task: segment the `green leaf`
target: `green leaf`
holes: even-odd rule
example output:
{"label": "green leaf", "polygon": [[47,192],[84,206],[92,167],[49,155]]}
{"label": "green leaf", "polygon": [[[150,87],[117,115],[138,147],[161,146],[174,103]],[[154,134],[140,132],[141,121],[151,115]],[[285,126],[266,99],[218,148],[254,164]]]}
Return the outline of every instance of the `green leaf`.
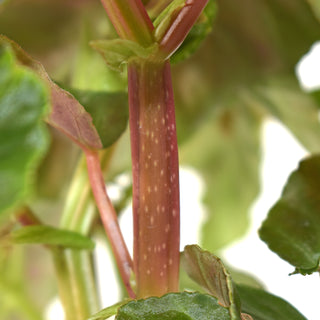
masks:
{"label": "green leaf", "polygon": [[67,248],[78,249],[85,249],[92,250],[95,245],[93,241],[89,238],[76,232],[54,228],[49,226],[28,226],[15,231],[10,234],[10,239],[15,243],[20,244],[24,244],[28,243],[33,244],[40,244],[60,246]]}
{"label": "green leaf", "polygon": [[206,319],[219,320],[229,320],[230,318],[227,309],[219,305],[214,297],[204,294],[183,292],[181,293],[170,293],[159,298],[155,297],[152,297],[145,300],[132,301],[120,308],[116,317],[117,320],[162,320],[166,319],[175,320],[202,320]]}
{"label": "green leaf", "polygon": [[93,124],[90,114],[86,112],[82,105],[68,92],[61,88],[53,82],[52,82],[42,65],[37,61],[32,58],[19,46],[11,40],[5,37],[0,35],[0,42],[4,43],[13,50],[18,61],[21,64],[28,67],[34,71],[46,82],[50,89],[51,99],[51,110],[47,120],[49,124],[65,134],[75,142],[80,145],[80,147],[87,149],[98,149],[102,148],[100,138]]}
{"label": "green leaf", "polygon": [[126,300],[122,301],[109,307],[103,309],[91,316],[88,320],[102,320],[107,319],[112,316],[115,315],[120,307],[125,304],[128,303],[129,300]]}
{"label": "green leaf", "polygon": [[[0,319],[6,319],[19,318],[29,320],[42,320],[43,318],[39,305],[36,306],[35,301],[40,302],[42,297],[37,296],[37,300],[33,299],[31,290],[27,282],[33,278],[32,288],[36,287],[38,289],[37,285],[35,285],[34,278],[31,276],[27,277],[25,273],[26,267],[26,263],[25,259],[30,252],[23,251],[21,247],[15,247],[11,248],[0,246],[0,297],[1,295],[0,304]],[[6,228],[0,229],[0,233],[2,237],[6,235]],[[42,276],[40,271],[37,275],[37,279]],[[37,261],[37,265],[39,268],[38,259]]]}
{"label": "green leaf", "polygon": [[319,21],[320,19],[320,1],[318,0],[305,0],[310,3],[310,5],[312,8],[315,14]]}
{"label": "green leaf", "polygon": [[39,77],[29,70],[17,64],[16,58],[11,48],[0,37],[0,213],[16,207],[28,199],[32,194],[36,171],[43,157],[48,145],[48,135],[42,120],[46,116],[48,109],[48,91],[43,82]]}
{"label": "green leaf", "polygon": [[143,47],[136,42],[124,39],[115,39],[111,40],[98,40],[90,42],[91,46],[101,54],[109,67],[115,70],[122,71],[123,65],[127,63],[130,59],[141,58],[147,58],[156,51],[158,45],[154,45],[148,48]]}
{"label": "green leaf", "polygon": [[279,200],[271,209],[259,232],[261,239],[266,242],[271,250],[275,252],[282,258],[297,268],[297,271],[303,274],[315,272],[319,268],[320,248],[320,232],[319,228],[320,220],[320,200],[318,194],[320,187],[320,156],[318,155],[309,158],[301,162],[298,169],[291,174]]}
{"label": "green leaf", "polygon": [[237,286],[237,290],[240,296],[242,308],[242,311],[247,313],[251,315],[254,320],[306,320],[306,318],[300,313],[290,304],[284,300],[267,292],[263,290],[246,286],[240,285],[242,286]]}
{"label": "green leaf", "polygon": [[[71,76],[71,81],[69,87],[82,90],[92,91],[117,92],[121,91],[125,92],[127,89],[127,76],[126,72],[120,73],[107,67],[103,57],[90,46],[89,43],[92,39],[104,36],[96,32],[95,19],[92,15],[92,11],[86,13],[80,31],[80,38],[77,45],[77,48],[74,59],[74,64]],[[98,27],[102,29],[108,28],[108,23],[111,23],[105,18]]]}
{"label": "green leaf", "polygon": [[128,121],[128,98],[126,93],[122,92],[99,92],[79,90],[71,90],[72,93],[90,115],[91,115],[93,123],[98,133],[104,148],[111,146],[121,135],[126,129]]}
{"label": "green leaf", "polygon": [[207,207],[206,218],[201,235],[201,245],[214,253],[220,248],[243,235],[248,226],[248,217],[249,209],[259,190],[260,135],[260,116],[252,106],[239,96],[237,100],[230,99],[223,108],[217,105],[199,122],[192,137],[180,146],[180,162],[185,165],[189,165],[197,169],[204,181],[206,186],[204,200]]}
{"label": "green leaf", "polygon": [[273,116],[283,123],[310,152],[320,152],[320,132],[319,113],[320,103],[316,101],[312,95],[302,91],[297,80],[293,77],[278,77],[277,79],[273,79],[264,83],[264,85],[259,85],[253,88],[253,95],[258,99],[257,103],[261,105],[265,109]]}
{"label": "green leaf", "polygon": [[238,297],[230,275],[219,258],[207,251],[202,250],[198,245],[190,245],[185,247],[182,257],[182,263],[186,271],[191,278],[217,299],[220,305],[229,308],[231,319],[240,319],[240,302]]}

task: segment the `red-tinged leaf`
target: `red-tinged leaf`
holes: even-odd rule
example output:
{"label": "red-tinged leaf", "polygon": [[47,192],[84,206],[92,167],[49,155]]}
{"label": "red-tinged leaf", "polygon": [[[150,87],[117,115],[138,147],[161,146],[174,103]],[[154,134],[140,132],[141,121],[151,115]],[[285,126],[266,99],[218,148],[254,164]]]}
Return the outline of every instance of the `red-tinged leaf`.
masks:
{"label": "red-tinged leaf", "polygon": [[58,86],[53,82],[51,80],[43,67],[40,63],[32,58],[17,44],[4,36],[0,36],[0,40],[8,44],[12,49],[15,52],[18,62],[34,70],[47,84],[50,90],[51,96],[51,111],[48,116],[47,120],[49,124],[61,131],[67,135],[82,148],[89,149],[100,149],[103,147],[99,136],[96,129],[93,124],[90,114],[86,112],[83,106],[69,93]]}
{"label": "red-tinged leaf", "polygon": [[231,277],[229,273],[224,266],[221,260],[210,252],[203,250],[198,245],[190,245],[185,247],[182,258],[182,264],[190,278],[192,279],[212,295],[217,298],[220,305],[229,308],[231,319],[236,320],[240,319],[240,302]]}
{"label": "red-tinged leaf", "polygon": [[50,83],[51,93],[52,110],[49,115],[48,120],[49,124],[66,134],[75,142],[79,144],[82,148],[99,149],[103,147],[99,136],[96,129],[93,124],[90,114],[86,112],[83,106],[68,92],[60,88],[52,82]]}

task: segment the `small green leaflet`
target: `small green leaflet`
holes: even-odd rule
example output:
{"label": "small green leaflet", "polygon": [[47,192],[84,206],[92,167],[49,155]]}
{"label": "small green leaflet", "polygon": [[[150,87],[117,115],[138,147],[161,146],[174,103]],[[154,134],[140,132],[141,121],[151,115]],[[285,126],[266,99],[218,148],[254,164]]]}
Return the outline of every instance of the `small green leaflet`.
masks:
{"label": "small green leaflet", "polygon": [[317,271],[319,267],[320,249],[320,200],[319,196],[320,184],[320,156],[316,155],[306,159],[301,162],[298,169],[291,174],[279,200],[271,209],[259,232],[261,239],[266,242],[271,250],[277,253],[280,257],[296,267],[296,272],[303,274],[309,274]]}
{"label": "small green leaflet", "polygon": [[24,227],[15,231],[10,234],[10,238],[14,243],[19,244],[39,244],[59,246],[66,248],[79,249],[85,249],[90,250],[94,249],[95,244],[91,239],[79,233],[67,230],[58,229],[53,227],[40,225],[41,226],[32,226]]}
{"label": "small green leaflet", "polygon": [[207,319],[214,320],[230,320],[228,309],[219,305],[216,299],[210,295],[197,293],[182,292],[180,293],[169,293],[159,298],[155,297],[152,297],[145,300],[135,300],[128,303],[119,308],[116,318],[116,320],[195,320],[203,320]]}
{"label": "small green leaflet", "polygon": [[46,115],[48,111],[48,103],[49,97],[47,88],[35,73],[22,66],[18,65],[15,54],[10,46],[0,37],[0,213],[11,210],[22,204],[32,195],[33,187],[35,180],[35,173],[47,149],[49,140],[46,129],[42,120]]}
{"label": "small green leaflet", "polygon": [[151,55],[156,52],[157,48],[157,44],[153,45],[149,48],[145,48],[135,42],[129,40],[121,39],[115,39],[111,40],[101,40],[91,41],[90,45],[102,55],[106,62],[109,67],[114,70],[122,71],[123,65],[127,63],[130,59],[140,58],[147,59]]}
{"label": "small green leaflet", "polygon": [[126,300],[122,301],[109,307],[103,309],[91,316],[88,320],[102,320],[107,319],[112,316],[116,314],[119,308],[123,305],[129,302],[131,300]]}

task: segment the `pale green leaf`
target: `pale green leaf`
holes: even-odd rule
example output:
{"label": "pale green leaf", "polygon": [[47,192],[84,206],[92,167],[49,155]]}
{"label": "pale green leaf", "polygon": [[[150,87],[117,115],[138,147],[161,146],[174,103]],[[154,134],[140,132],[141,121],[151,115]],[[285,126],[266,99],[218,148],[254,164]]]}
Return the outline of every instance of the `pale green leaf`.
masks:
{"label": "pale green leaf", "polygon": [[11,233],[10,236],[11,241],[17,244],[40,244],[60,246],[67,248],[78,249],[85,249],[92,250],[95,245],[93,241],[88,237],[76,232],[67,230],[58,229],[53,227],[41,225],[42,226],[30,226],[21,228]]}
{"label": "pale green leaf", "polygon": [[107,319],[112,316],[115,315],[120,307],[125,304],[128,303],[129,300],[125,300],[111,306],[103,309],[91,316],[88,320],[102,320]]}
{"label": "pale green leaf", "polygon": [[253,87],[253,97],[257,98],[257,103],[270,113],[274,117],[284,124],[309,151],[314,152],[320,152],[320,137],[319,106],[314,98],[307,93],[303,92],[299,85],[297,80],[292,77],[280,77],[277,79],[273,79],[259,86]]}
{"label": "pale green leaf", "polygon": [[108,66],[115,70],[121,71],[123,67],[130,59],[141,58],[147,58],[156,51],[158,45],[153,45],[149,48],[145,48],[135,42],[129,40],[123,39],[114,39],[112,40],[96,40],[90,42],[91,46],[101,54],[105,60]]}
{"label": "pale green leaf", "polygon": [[194,133],[180,148],[180,164],[193,166],[199,172],[205,183],[205,190],[204,201],[206,205],[206,218],[201,235],[201,245],[213,253],[225,245],[243,235],[248,226],[248,217],[249,209],[259,190],[259,186],[260,136],[260,115],[238,96],[238,99],[225,101],[225,107],[214,106],[211,112],[204,118]]}

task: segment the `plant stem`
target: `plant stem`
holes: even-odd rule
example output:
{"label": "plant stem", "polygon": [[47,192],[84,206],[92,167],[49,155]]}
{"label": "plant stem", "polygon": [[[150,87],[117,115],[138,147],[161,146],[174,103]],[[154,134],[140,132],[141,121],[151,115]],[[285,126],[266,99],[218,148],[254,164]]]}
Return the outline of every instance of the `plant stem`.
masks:
{"label": "plant stem", "polygon": [[[61,299],[63,303],[66,314],[68,320],[82,320],[87,318],[99,309],[99,300],[94,275],[92,259],[91,253],[85,250],[77,250],[65,249],[58,252],[55,256],[55,265],[58,278]],[[61,223],[62,228],[78,232],[85,235],[89,233],[91,226],[96,215],[95,209],[90,191],[90,187],[87,174],[85,158],[81,157],[79,164],[72,181],[63,213]],[[70,310],[70,304],[71,302],[72,310]]]}
{"label": "plant stem", "polygon": [[101,218],[113,251],[118,267],[121,276],[128,293],[130,297],[134,298],[135,294],[132,289],[130,283],[130,279],[133,267],[132,260],[127,248],[118,223],[117,215],[107,194],[103,177],[100,165],[100,162],[98,152],[89,150],[85,150],[86,159],[87,163],[89,178],[93,194],[100,213]]}
{"label": "plant stem", "polygon": [[112,23],[120,37],[128,40],[135,41],[143,46],[149,46],[153,41],[152,31],[153,29],[153,25],[141,1],[142,0],[101,0],[102,3]]}
{"label": "plant stem", "polygon": [[68,320],[79,319],[76,315],[76,310],[74,297],[71,293],[71,284],[70,275],[65,256],[63,249],[54,248],[50,251],[52,252],[55,271],[58,282],[58,286],[60,299],[65,313],[65,319]]}
{"label": "plant stem", "polygon": [[169,62],[154,62],[135,60],[130,63],[128,68],[130,124],[133,179],[134,248],[134,267],[137,283],[138,297],[145,297],[154,295],[160,296],[168,292],[178,291],[179,265],[179,241],[180,237],[179,204],[179,184],[178,155],[173,95]]}

